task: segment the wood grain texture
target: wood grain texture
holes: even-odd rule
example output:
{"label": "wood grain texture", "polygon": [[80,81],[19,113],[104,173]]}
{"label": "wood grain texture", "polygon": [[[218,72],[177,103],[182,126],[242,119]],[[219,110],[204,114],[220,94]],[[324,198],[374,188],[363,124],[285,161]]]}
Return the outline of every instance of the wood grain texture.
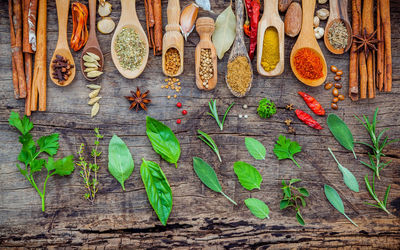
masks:
{"label": "wood grain texture", "polygon": [[[296,91],[306,91],[317,98],[328,111],[332,97],[331,92],[323,89],[307,87],[296,79],[289,67],[289,56],[296,39],[286,37],[285,72],[278,77],[266,78],[255,74],[250,92],[245,98],[234,98],[224,83],[228,55],[218,63],[219,85],[211,92],[199,91],[195,85],[194,58],[195,47],[199,40],[197,33],[193,31],[185,45],[184,73],[180,77],[182,89],[179,93],[161,88],[165,78],[161,69],[161,58],[150,55],[145,69],[138,79],[129,80],[122,77],[112,63],[110,48],[112,35],[97,34],[105,59],[104,74],[98,81],[102,85],[99,115],[90,120],[91,107],[87,105],[89,90],[85,86],[86,82],[80,72],[67,88],[48,83],[48,108],[46,112],[34,112],[31,118],[35,125],[33,132],[34,139],[55,132],[60,133],[60,148],[57,158],[77,152],[81,141],[91,146],[94,140],[92,128],[98,126],[105,137],[101,144],[104,155],[100,160],[100,188],[95,205],[91,205],[82,198],[84,193],[78,171],[67,177],[53,177],[48,183],[45,214],[41,212],[39,196],[14,166],[21,146],[17,141],[17,132],[7,124],[10,111],[24,112],[24,100],[14,100],[13,92],[7,9],[0,8],[0,134],[0,247],[11,247],[110,248],[127,247],[134,248],[221,249],[225,248],[246,249],[261,249],[316,248],[320,247],[393,249],[400,245],[400,143],[388,146],[386,160],[393,160],[388,168],[382,171],[382,179],[377,186],[377,192],[381,198],[387,185],[393,184],[387,207],[394,215],[390,216],[362,203],[371,200],[363,182],[364,175],[372,172],[355,161],[353,155],[338,144],[327,128],[325,117],[315,117],[326,129],[317,131],[305,126],[283,107],[289,103],[311,113]],[[336,112],[348,125],[357,141],[369,140],[366,132],[352,115],[373,115],[375,108],[379,106],[379,129],[389,127],[388,135],[392,138],[400,138],[399,96],[400,92],[400,26],[392,25],[393,68],[393,88],[391,93],[379,93],[375,99],[353,103],[347,98]],[[174,198],[173,208],[167,227],[161,226],[147,199],[139,172],[142,157],[159,163],[170,183]],[[164,161],[153,151],[145,133],[145,115],[159,119],[172,128],[181,143],[182,153],[177,169]],[[136,167],[123,192],[119,184],[107,171],[107,145],[113,134],[120,136],[130,148]],[[293,210],[279,211],[279,202],[281,198],[280,180],[300,177],[310,192],[306,208],[301,211],[307,224],[304,228],[298,225]],[[205,187],[196,176],[192,167],[192,156],[202,157],[214,166],[224,191],[239,204],[236,208],[223,197]],[[233,163],[239,160],[249,162],[259,170],[263,177],[260,191],[250,192],[241,187],[233,171]],[[302,168],[298,169],[288,160],[278,161],[272,151],[274,142],[280,132],[303,145],[303,151],[295,156]],[[151,104],[147,113],[128,111],[129,103],[124,97],[137,86],[150,90]],[[334,186],[342,197],[346,212],[361,228],[355,228],[327,202],[323,192],[324,183]],[[341,174],[327,149],[329,145],[340,162],[354,173],[360,185],[360,193],[350,192],[343,183]],[[207,115],[209,98],[216,98],[221,113],[232,101],[236,102],[226,121],[222,133],[212,118]],[[344,71],[342,93],[346,94],[348,83],[348,54],[334,55],[328,52],[320,39],[319,43],[329,65],[335,65]],[[57,39],[57,21],[55,1],[48,1],[48,61],[55,48]],[[251,215],[243,201],[250,197],[259,198],[267,203],[271,210],[270,220],[260,220]],[[254,161],[247,151],[244,142],[245,136],[255,137],[265,145],[267,150],[267,161]],[[278,105],[278,114],[267,120],[261,120],[256,113],[257,103],[263,96],[271,99]],[[198,128],[211,135],[219,147],[223,163],[219,163],[214,153],[195,136]],[[226,0],[217,0],[212,3],[214,19],[230,2]],[[392,24],[400,23],[400,2],[392,1]],[[283,121],[288,118],[293,120],[297,135],[288,135]],[[117,23],[120,13],[120,2],[112,0],[113,10],[111,16]],[[357,144],[355,151],[360,159],[367,160],[366,148]],[[138,1],[137,11],[141,24],[145,24],[144,5]],[[183,117],[174,104],[181,102],[189,114]],[[167,0],[162,0],[163,14],[165,25]],[[73,52],[75,63],[79,63],[80,53]],[[248,114],[249,119],[239,119],[238,114]],[[72,25],[69,17],[68,38],[71,34]],[[167,100],[166,96],[175,94],[179,98]],[[175,124],[177,118],[182,118],[182,125]],[[329,73],[327,80],[332,81],[334,75]],[[181,6],[186,6],[190,1],[181,1]],[[247,104],[250,108],[243,110],[242,104]],[[200,11],[199,16],[211,15]],[[6,1],[0,0],[1,6],[5,6]]]}

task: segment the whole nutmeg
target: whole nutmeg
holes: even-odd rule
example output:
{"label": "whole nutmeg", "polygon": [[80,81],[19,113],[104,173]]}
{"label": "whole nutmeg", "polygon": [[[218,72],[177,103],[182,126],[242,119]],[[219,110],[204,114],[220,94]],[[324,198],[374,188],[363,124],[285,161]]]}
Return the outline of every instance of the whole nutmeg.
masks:
{"label": "whole nutmeg", "polygon": [[299,3],[295,2],[293,2],[289,7],[287,11],[285,16],[284,23],[285,34],[291,37],[294,37],[298,35],[301,29],[302,23],[302,9]]}
{"label": "whole nutmeg", "polygon": [[318,16],[314,16],[313,23],[314,28],[318,27],[320,23],[320,18],[319,20]]}
{"label": "whole nutmeg", "polygon": [[320,9],[316,12],[317,17],[321,20],[326,20],[329,16],[329,10],[328,10],[324,8]]}
{"label": "whole nutmeg", "polygon": [[324,33],[324,28],[320,27],[316,27],[314,30],[314,32],[316,39],[319,39],[323,37]]}
{"label": "whole nutmeg", "polygon": [[292,0],[279,0],[278,4],[278,8],[280,12],[285,12],[287,10],[289,6],[292,2]]}

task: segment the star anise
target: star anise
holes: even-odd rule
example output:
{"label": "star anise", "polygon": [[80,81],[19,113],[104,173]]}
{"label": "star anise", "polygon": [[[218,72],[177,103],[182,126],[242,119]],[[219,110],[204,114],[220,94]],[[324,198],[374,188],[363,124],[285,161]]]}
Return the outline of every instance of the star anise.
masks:
{"label": "star anise", "polygon": [[132,95],[133,96],[125,96],[126,99],[130,101],[132,101],[131,105],[128,109],[132,109],[136,107],[136,112],[138,111],[140,107],[144,110],[146,111],[147,109],[146,104],[150,103],[151,101],[150,99],[146,98],[148,96],[149,92],[149,90],[145,91],[147,92],[141,93],[141,92],[139,88],[138,86],[136,92],[132,91],[130,91]]}
{"label": "star anise", "polygon": [[365,56],[368,57],[369,52],[374,50],[377,51],[377,47],[375,45],[381,41],[377,39],[376,40],[375,35],[377,31],[376,29],[373,33],[368,34],[366,30],[366,28],[364,28],[360,35],[353,35],[354,39],[355,38],[354,42],[358,44],[357,51],[358,51],[363,48]]}
{"label": "star anise", "polygon": [[292,111],[294,109],[293,104],[288,104],[287,106],[286,104],[286,109]]}

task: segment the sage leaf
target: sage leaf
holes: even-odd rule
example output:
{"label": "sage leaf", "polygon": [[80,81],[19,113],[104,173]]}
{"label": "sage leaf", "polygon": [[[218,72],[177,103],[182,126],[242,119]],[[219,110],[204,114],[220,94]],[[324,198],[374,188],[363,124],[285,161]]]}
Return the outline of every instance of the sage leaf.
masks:
{"label": "sage leaf", "polygon": [[143,159],[140,169],[141,177],[147,193],[148,199],[150,203],[157,215],[161,223],[165,226],[172,210],[173,201],[172,192],[169,184],[167,179],[159,165],[157,163]]}
{"label": "sage leaf", "polygon": [[203,183],[205,185],[212,190],[220,193],[224,196],[231,202],[236,205],[238,204],[234,201],[224,193],[214,170],[211,166],[202,159],[198,157],[193,157],[193,167],[196,174]]}
{"label": "sage leaf", "polygon": [[329,114],[327,118],[327,123],[329,128],[331,132],[335,138],[342,146],[348,150],[353,152],[354,157],[357,159],[354,149],[354,139],[352,134],[350,130],[346,124],[345,125],[344,121],[335,114]]}
{"label": "sage leaf", "polygon": [[175,135],[170,128],[161,122],[147,115],[146,120],[146,132],[149,139],[155,152],[159,154],[163,159],[170,163],[174,163],[177,168],[177,163],[179,159],[181,151],[180,144]]}
{"label": "sage leaf", "polygon": [[258,218],[263,219],[268,218],[269,220],[269,213],[270,211],[268,206],[262,201],[258,199],[254,198],[249,198],[244,201],[246,205],[249,209],[252,214]]}
{"label": "sage leaf", "polygon": [[111,174],[121,185],[123,190],[125,190],[124,183],[130,176],[134,169],[134,162],[131,154],[126,144],[117,135],[113,135],[112,139],[110,141],[108,151],[108,169]]}
{"label": "sage leaf", "polygon": [[336,209],[342,214],[354,225],[358,227],[358,225],[354,222],[345,214],[344,207],[342,200],[336,190],[330,186],[325,184],[324,187],[325,196],[332,205]]}
{"label": "sage leaf", "polygon": [[344,182],[349,189],[355,192],[359,192],[359,185],[355,176],[346,168],[340,164],[333,153],[329,147],[328,149],[329,151],[336,162],[340,171],[342,172]]}
{"label": "sage leaf", "polygon": [[248,151],[256,160],[264,160],[266,155],[266,150],[263,144],[257,140],[253,138],[249,137],[246,137],[245,140],[245,144]]}
{"label": "sage leaf", "polygon": [[215,24],[215,28],[214,32],[212,36],[212,41],[215,46],[218,58],[222,59],[226,51],[228,51],[232,45],[236,36],[236,18],[231,5],[231,4],[217,17]]}
{"label": "sage leaf", "polygon": [[238,178],[240,183],[244,188],[248,190],[252,190],[255,188],[260,189],[260,185],[262,181],[263,180],[261,175],[256,168],[245,162],[239,161],[234,163],[234,171]]}

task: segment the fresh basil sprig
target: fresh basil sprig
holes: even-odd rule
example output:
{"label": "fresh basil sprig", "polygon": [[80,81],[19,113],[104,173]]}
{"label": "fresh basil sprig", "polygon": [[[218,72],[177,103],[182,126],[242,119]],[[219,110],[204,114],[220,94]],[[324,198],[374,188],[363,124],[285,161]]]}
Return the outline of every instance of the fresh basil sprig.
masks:
{"label": "fresh basil sprig", "polygon": [[351,223],[357,227],[358,227],[358,225],[348,217],[344,210],[344,206],[342,200],[336,190],[330,186],[325,184],[324,187],[325,196],[335,209],[336,209],[348,219]]}
{"label": "fresh basil sprig", "polygon": [[199,178],[203,183],[205,185],[212,190],[220,193],[225,197],[231,202],[236,205],[238,204],[224,193],[214,170],[211,166],[202,159],[198,157],[193,157],[193,167],[195,172]]}
{"label": "fresh basil sprig", "polygon": [[206,133],[200,130],[197,130],[198,134],[199,134],[198,138],[208,145],[216,154],[220,162],[222,162],[218,147],[217,146],[213,139]]}
{"label": "fresh basil sprig", "polygon": [[131,154],[127,146],[122,139],[117,136],[118,135],[113,135],[112,139],[110,140],[108,152],[108,160],[109,158],[108,169],[112,175],[121,185],[123,190],[125,190],[124,183],[130,176],[134,169],[134,162]]}
{"label": "fresh basil sprig", "polygon": [[159,154],[163,159],[170,163],[174,163],[177,168],[177,163],[179,159],[181,151],[179,142],[175,135],[170,128],[161,122],[147,115],[146,120],[146,132],[149,139],[155,152]]}
{"label": "fresh basil sprig", "polygon": [[365,202],[365,204],[378,208],[384,211],[389,214],[391,214],[387,209],[386,207],[389,194],[391,187],[391,185],[388,186],[385,193],[384,200],[382,201],[379,200],[375,191],[375,174],[373,174],[372,182],[372,186],[370,182],[369,183],[368,173],[364,178],[367,189],[370,194],[377,204],[373,204],[368,202]]}
{"label": "fresh basil sprig", "polygon": [[269,211],[270,213],[269,207],[262,201],[258,199],[254,198],[249,198],[244,201],[246,205],[254,216],[261,219],[270,218],[269,215]]}
{"label": "fresh basil sprig", "polygon": [[340,171],[342,172],[344,182],[349,189],[355,192],[359,192],[359,185],[356,178],[348,169],[341,165],[339,161],[338,161],[333,153],[329,147],[328,149],[329,151],[336,162]]}
{"label": "fresh basil sprig", "polygon": [[265,160],[266,152],[266,150],[263,144],[259,141],[255,139],[250,137],[246,137],[245,140],[245,144],[248,151],[256,160]]}
{"label": "fresh basil sprig", "polygon": [[239,180],[239,181],[244,188],[248,190],[252,190],[255,188],[260,189],[260,185],[263,179],[261,175],[256,168],[245,162],[239,161],[234,163],[234,171],[237,176]]}
{"label": "fresh basil sprig", "polygon": [[167,179],[159,165],[157,163],[143,159],[140,169],[141,177],[147,193],[148,199],[150,203],[157,215],[161,223],[165,226],[172,210],[173,201],[172,192],[169,184]]}
{"label": "fresh basil sprig", "polygon": [[343,120],[340,118],[335,114],[329,114],[327,118],[327,123],[330,130],[333,135],[336,139],[342,146],[348,150],[352,151],[355,158],[357,159],[354,149],[354,141],[353,136],[350,130]]}

